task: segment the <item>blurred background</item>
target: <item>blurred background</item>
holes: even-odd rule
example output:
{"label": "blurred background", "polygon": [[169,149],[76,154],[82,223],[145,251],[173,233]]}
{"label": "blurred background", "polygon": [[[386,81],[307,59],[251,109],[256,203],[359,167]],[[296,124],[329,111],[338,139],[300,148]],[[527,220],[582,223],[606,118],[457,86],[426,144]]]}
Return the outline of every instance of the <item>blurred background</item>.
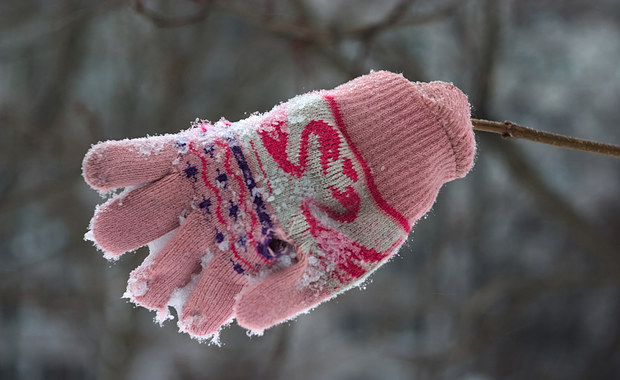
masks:
{"label": "blurred background", "polygon": [[222,347],[203,345],[178,332],[174,321],[158,328],[151,313],[121,300],[129,272],[146,256],[144,248],[110,264],[83,238],[99,196],[81,180],[81,159],[93,142],[179,131],[195,118],[238,120],[302,92],[335,86],[375,68],[401,72],[409,79],[451,81],[469,95],[475,117],[502,121],[506,119],[539,129],[620,145],[620,2],[609,0],[435,0],[196,0],[192,1],[2,0],[0,4],[0,379],[434,379],[620,379],[620,160],[477,133],[478,155],[475,169],[465,178],[446,185],[431,212],[418,225],[399,255],[375,274],[363,290],[355,289],[305,315],[250,338],[235,323],[221,333]]}

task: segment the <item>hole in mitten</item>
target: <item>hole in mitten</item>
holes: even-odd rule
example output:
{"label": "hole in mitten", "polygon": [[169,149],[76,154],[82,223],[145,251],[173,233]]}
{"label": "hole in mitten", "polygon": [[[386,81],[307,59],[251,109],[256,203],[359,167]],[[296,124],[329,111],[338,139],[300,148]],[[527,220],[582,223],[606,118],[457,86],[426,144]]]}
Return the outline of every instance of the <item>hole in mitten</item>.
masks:
{"label": "hole in mitten", "polygon": [[279,260],[285,259],[286,260],[290,260],[290,264],[297,262],[296,256],[296,252],[294,246],[286,241],[274,238],[268,243],[268,249],[273,256],[274,257]]}
{"label": "hole in mitten", "polygon": [[288,244],[285,242],[281,240],[277,239],[272,239],[269,244],[268,246],[270,250],[274,253],[278,253],[284,250]]}

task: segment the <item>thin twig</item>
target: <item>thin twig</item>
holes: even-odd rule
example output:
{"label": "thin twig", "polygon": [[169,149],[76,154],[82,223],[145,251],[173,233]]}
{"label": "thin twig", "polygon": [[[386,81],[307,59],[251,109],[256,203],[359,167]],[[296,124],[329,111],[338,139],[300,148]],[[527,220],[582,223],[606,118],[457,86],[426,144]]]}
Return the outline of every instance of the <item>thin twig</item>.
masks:
{"label": "thin twig", "polygon": [[602,143],[586,140],[540,131],[522,126],[509,121],[501,122],[477,119],[472,119],[473,129],[479,131],[489,132],[499,134],[504,138],[519,138],[560,147],[590,152],[606,155],[614,157],[620,158],[620,146]]}

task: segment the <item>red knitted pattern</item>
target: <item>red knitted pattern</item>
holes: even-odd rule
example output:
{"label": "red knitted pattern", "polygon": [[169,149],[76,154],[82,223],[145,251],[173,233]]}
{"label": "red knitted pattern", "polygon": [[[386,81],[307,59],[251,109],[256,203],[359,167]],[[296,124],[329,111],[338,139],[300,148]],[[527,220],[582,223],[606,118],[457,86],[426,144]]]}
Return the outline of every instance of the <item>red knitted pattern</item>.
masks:
{"label": "red knitted pattern", "polygon": [[362,166],[368,182],[368,187],[370,192],[380,208],[399,222],[405,232],[409,232],[411,227],[407,219],[397,211],[389,204],[385,201],[378,190],[371,173],[370,169],[353,143],[347,132],[347,130],[335,100],[332,95],[325,95],[325,97],[328,101],[332,109],[338,125],[343,134],[347,140],[347,142],[356,156]]}

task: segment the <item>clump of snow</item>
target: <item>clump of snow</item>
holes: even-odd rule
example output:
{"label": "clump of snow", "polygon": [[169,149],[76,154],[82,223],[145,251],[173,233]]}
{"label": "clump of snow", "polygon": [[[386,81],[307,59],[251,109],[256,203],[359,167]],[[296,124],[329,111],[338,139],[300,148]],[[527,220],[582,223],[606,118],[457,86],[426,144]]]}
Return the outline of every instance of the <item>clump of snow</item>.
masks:
{"label": "clump of snow", "polygon": [[179,321],[177,324],[180,332],[187,333],[191,338],[196,340],[200,343],[206,343],[209,345],[213,344],[219,347],[222,345],[220,338],[220,334],[222,330],[228,326],[234,321],[234,317],[223,323],[217,331],[212,334],[201,336],[193,334],[189,329],[194,323],[198,323],[201,317],[202,316],[194,316],[194,317],[187,319],[184,321]]}
{"label": "clump of snow", "polygon": [[310,254],[307,259],[308,264],[301,277],[296,285],[298,289],[309,288],[319,291],[323,288],[326,283],[325,274],[325,270],[321,267],[319,259],[315,255]]}
{"label": "clump of snow", "polygon": [[147,158],[154,154],[158,154],[163,150],[170,147],[170,141],[173,135],[169,134],[162,135],[150,136],[148,135],[144,138],[129,140],[122,140],[130,142],[139,155],[144,158]]}
{"label": "clump of snow", "polygon": [[175,146],[180,154],[186,154],[189,150],[189,143],[190,141],[184,136],[179,136],[175,138],[174,143]]}
{"label": "clump of snow", "polygon": [[94,243],[95,243],[95,239],[92,230],[89,229],[84,235],[84,237],[83,237],[85,241],[90,241]]}
{"label": "clump of snow", "polygon": [[128,288],[127,290],[132,297],[140,297],[144,295],[145,295],[148,290],[148,288],[147,281],[141,279],[139,280],[135,278],[131,278],[128,283]]}
{"label": "clump of snow", "polygon": [[[174,236],[178,230],[177,228],[158,238],[147,244],[149,250],[149,254],[143,261],[140,267],[134,270],[128,282],[127,289],[122,298],[129,299],[132,303],[145,307],[134,298],[143,296],[148,290],[148,284],[147,279],[138,274],[142,272],[152,264],[155,258]],[[171,318],[167,310],[157,310],[156,321],[161,324],[167,319]]]}
{"label": "clump of snow", "polygon": [[247,329],[246,331],[246,335],[251,338],[251,337],[256,336],[258,336],[259,337],[264,335],[264,330],[257,330]]}
{"label": "clump of snow", "polygon": [[204,255],[201,259],[202,272],[192,275],[189,283],[182,287],[175,289],[172,294],[168,302],[168,306],[173,307],[176,312],[177,316],[181,315],[183,307],[187,301],[191,293],[194,289],[199,279],[201,274],[205,269],[208,264],[214,257],[213,253],[208,249],[207,249]]}
{"label": "clump of snow", "polygon": [[219,249],[222,251],[228,251],[229,244],[229,240],[227,236],[226,238],[219,243],[217,244]]}

